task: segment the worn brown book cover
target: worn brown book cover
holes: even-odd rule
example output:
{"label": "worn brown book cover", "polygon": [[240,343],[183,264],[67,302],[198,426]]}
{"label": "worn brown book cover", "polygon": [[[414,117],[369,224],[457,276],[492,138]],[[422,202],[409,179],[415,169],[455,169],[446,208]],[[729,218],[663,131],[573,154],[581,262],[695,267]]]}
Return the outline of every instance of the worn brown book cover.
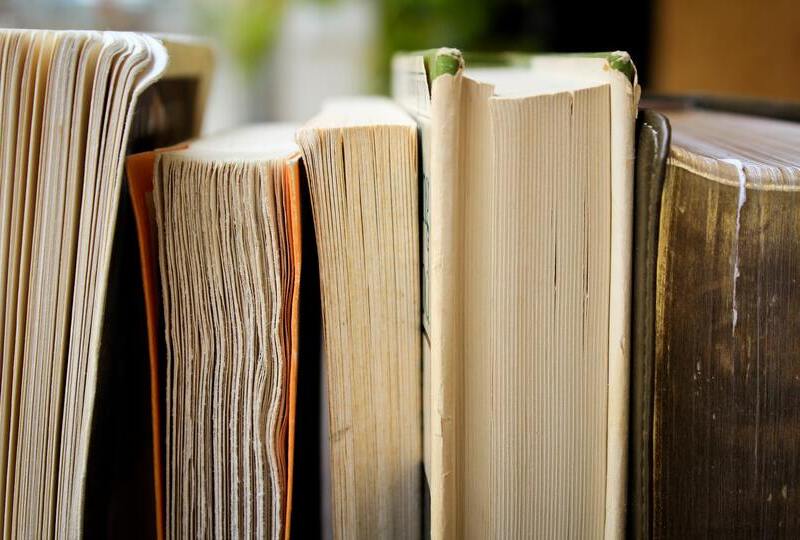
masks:
{"label": "worn brown book cover", "polygon": [[800,532],[800,498],[796,492],[800,479],[800,433],[800,351],[797,338],[800,327],[800,289],[795,285],[800,277],[800,223],[797,219],[800,191],[775,189],[770,185],[746,188],[730,174],[712,179],[693,169],[689,161],[668,167],[662,202],[656,295],[656,358],[654,408],[654,532],[656,537],[765,534],[770,537],[783,531]]}
{"label": "worn brown book cover", "polygon": [[[637,167],[635,230],[630,484],[628,530],[634,538],[753,537],[796,536],[800,529],[799,411],[800,383],[800,315],[796,283],[800,275],[800,222],[797,218],[800,201],[800,178],[797,153],[800,131],[796,123],[732,113],[684,110],[664,110],[667,120],[645,112],[640,122]],[[651,128],[660,123],[660,134]]]}

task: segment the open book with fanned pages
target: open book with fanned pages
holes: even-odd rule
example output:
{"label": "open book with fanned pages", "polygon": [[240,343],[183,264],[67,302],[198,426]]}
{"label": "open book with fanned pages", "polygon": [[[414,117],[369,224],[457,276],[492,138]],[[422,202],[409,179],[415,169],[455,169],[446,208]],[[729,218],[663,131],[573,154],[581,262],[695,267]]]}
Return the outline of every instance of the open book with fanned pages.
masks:
{"label": "open book with fanned pages", "polygon": [[131,151],[176,143],[199,134],[212,66],[211,50],[202,43],[185,38],[113,32],[24,30],[1,30],[2,66],[0,112],[2,192],[0,196],[0,348],[3,360],[0,387],[0,528],[5,538],[38,534],[44,537],[156,536],[160,531],[158,458],[153,445],[158,439],[159,427],[152,423],[150,378],[146,355],[143,309],[135,238],[130,237],[132,221],[128,190],[123,180],[124,157]]}

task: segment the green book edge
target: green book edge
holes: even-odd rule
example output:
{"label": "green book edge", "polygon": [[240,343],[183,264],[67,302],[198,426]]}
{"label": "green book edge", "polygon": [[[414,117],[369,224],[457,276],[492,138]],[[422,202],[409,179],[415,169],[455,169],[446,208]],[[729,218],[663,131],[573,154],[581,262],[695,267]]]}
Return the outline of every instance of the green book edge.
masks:
{"label": "green book edge", "polygon": [[440,76],[446,74],[455,75],[464,68],[464,60],[462,54],[458,49],[450,48],[438,48],[418,52],[413,54],[419,54],[423,56],[429,84]]}
{"label": "green book edge", "polygon": [[571,56],[589,58],[601,58],[606,60],[610,68],[623,74],[632,85],[636,79],[636,68],[629,54],[623,51],[614,51],[587,53],[550,53],[544,54],[511,52],[489,53],[462,53],[459,49],[449,48],[438,48],[408,53],[423,56],[429,86],[438,77],[445,74],[455,75],[463,69],[466,61],[479,66],[528,66],[531,58],[535,56]]}
{"label": "green book edge", "polygon": [[608,63],[610,68],[621,73],[633,84],[636,77],[636,68],[629,54],[623,51],[610,51],[606,52],[582,53],[526,53],[512,52],[490,53],[464,53],[465,60],[470,64],[481,66],[528,66],[532,57],[539,56],[568,57],[598,58],[605,59]]}
{"label": "green book edge", "polygon": [[636,78],[636,69],[632,59],[628,53],[623,51],[609,51],[611,52],[588,53],[573,53],[577,56],[596,58],[605,58],[611,68],[623,74],[633,84]]}

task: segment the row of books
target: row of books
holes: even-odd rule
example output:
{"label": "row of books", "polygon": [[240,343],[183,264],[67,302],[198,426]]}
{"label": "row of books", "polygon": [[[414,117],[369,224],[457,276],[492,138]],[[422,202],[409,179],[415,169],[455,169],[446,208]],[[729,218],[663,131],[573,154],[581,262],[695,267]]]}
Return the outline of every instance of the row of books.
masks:
{"label": "row of books", "polygon": [[[198,138],[213,61],[205,44],[182,38],[110,32],[3,30],[0,74],[0,351],[0,528],[5,536],[290,537],[310,498],[323,500],[326,533],[336,538],[673,537],[794,534],[800,530],[800,287],[800,109],[784,106],[696,98],[652,100],[641,109],[636,71],[628,54],[499,55],[474,66],[455,48],[395,55],[391,97],[335,99],[303,126],[263,124]],[[315,482],[296,482],[312,464],[318,454],[325,465]],[[305,448],[309,429],[323,429],[319,448]],[[311,420],[297,411],[320,399],[323,405]]]}

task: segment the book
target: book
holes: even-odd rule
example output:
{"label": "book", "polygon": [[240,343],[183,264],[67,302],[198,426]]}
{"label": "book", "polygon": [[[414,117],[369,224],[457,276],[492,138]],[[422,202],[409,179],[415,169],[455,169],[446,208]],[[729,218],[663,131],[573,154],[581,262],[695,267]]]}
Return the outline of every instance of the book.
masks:
{"label": "book", "polygon": [[325,380],[327,387],[328,432],[324,435],[329,445],[330,527],[334,538],[419,538],[422,532],[420,495],[422,450],[421,399],[421,373],[417,132],[416,123],[397,105],[384,97],[332,101],[296,133],[307,175],[319,261]]}
{"label": "book", "polygon": [[138,222],[142,264],[151,272],[144,284],[150,310],[151,365],[158,365],[158,312],[163,312],[166,428],[164,503],[166,535],[171,538],[206,535],[286,538],[290,535],[299,323],[299,287],[302,255],[299,204],[299,151],[293,141],[294,126],[262,125],[199,139],[179,147],[135,155],[127,161]]}
{"label": "book", "polygon": [[397,55],[393,63],[393,95],[419,122],[422,145],[424,438],[426,475],[430,494],[430,532],[434,538],[491,537],[496,535],[618,537],[624,533],[627,452],[631,237],[634,122],[639,90],[634,66],[625,52],[594,55],[509,55],[491,59],[492,67],[470,67],[456,49]]}
{"label": "book", "polygon": [[[647,231],[637,237],[638,261],[635,302],[641,321],[648,321],[634,336],[634,379],[633,408],[641,407],[638,421],[632,424],[632,498],[631,535],[649,537],[795,534],[799,529],[795,495],[798,440],[794,433],[797,421],[793,399],[797,368],[795,339],[797,322],[793,284],[797,277],[795,208],[798,176],[800,128],[796,122],[774,119],[781,114],[775,106],[751,108],[774,118],[746,115],[742,104],[709,103],[711,110],[699,107],[663,107],[646,114],[640,132],[638,163],[652,163],[648,174],[644,165],[637,170],[637,189],[650,195],[651,204],[642,205],[642,221],[648,223]],[[797,109],[788,107],[784,116],[795,119]]]}
{"label": "book", "polygon": [[182,39],[112,32],[1,30],[2,69],[0,111],[2,159],[0,205],[0,335],[3,363],[0,385],[0,526],[5,537],[25,536],[36,530],[41,536],[127,533],[151,536],[156,531],[148,401],[127,401],[131,391],[144,382],[133,364],[126,372],[126,361],[140,359],[135,348],[138,327],[125,319],[124,310],[135,311],[137,297],[125,288],[124,238],[127,208],[122,180],[123,155],[140,144],[168,145],[195,135],[199,130],[211,66],[210,50],[200,43]]}
{"label": "book", "polygon": [[[290,537],[293,507],[312,508],[309,500],[320,497],[331,517],[325,527],[337,537],[420,536],[421,440],[417,161],[416,123],[389,99],[362,98],[330,102],[320,115],[301,128],[269,125],[251,127],[129,157],[128,174],[137,222],[148,317],[152,378],[165,388],[166,438],[163,503],[167,536],[212,535]],[[309,478],[295,490],[293,471],[313,467],[314,452],[295,447],[295,438],[312,439],[307,425],[297,426],[298,391],[306,403],[321,397],[312,393],[306,367],[305,388],[297,389],[301,365],[319,369],[313,346],[300,356],[301,343],[316,342],[315,299],[306,300],[305,320],[299,325],[300,291],[314,291],[318,281],[323,333],[324,410],[321,457],[328,478]],[[310,258],[319,266],[305,271],[300,264],[310,242],[316,244]],[[312,215],[313,231],[301,230]],[[305,522],[316,518],[309,514],[294,518]],[[301,184],[307,186],[307,196],[301,197]]]}

